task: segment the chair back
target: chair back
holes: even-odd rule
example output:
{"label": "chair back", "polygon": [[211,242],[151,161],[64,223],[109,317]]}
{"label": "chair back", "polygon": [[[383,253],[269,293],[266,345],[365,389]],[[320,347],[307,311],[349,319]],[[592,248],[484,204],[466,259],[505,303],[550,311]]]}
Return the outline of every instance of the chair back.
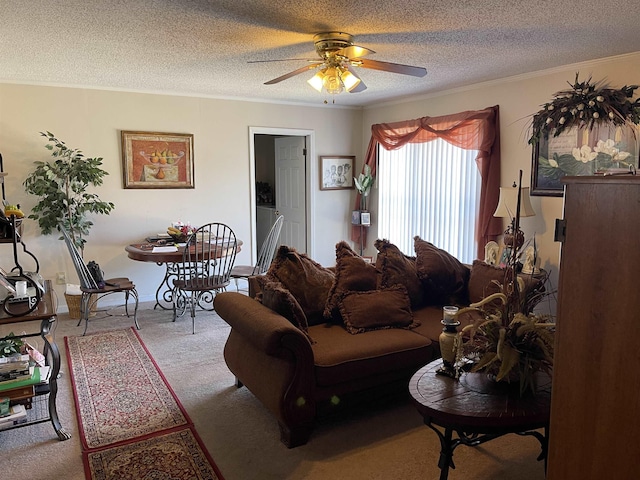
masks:
{"label": "chair back", "polygon": [[270,230],[260,249],[257,262],[254,268],[252,275],[263,275],[268,269],[272,262],[279,242],[279,238],[284,220],[284,215],[279,215]]}
{"label": "chair back", "polygon": [[99,288],[84,262],[82,257],[73,241],[69,232],[60,224],[59,228],[62,233],[80,281],[81,288],[88,289],[99,289]]}
{"label": "chair back", "polygon": [[182,264],[178,265],[178,280],[184,290],[215,290],[224,289],[230,282],[230,273],[235,261],[238,246],[235,234],[229,226],[221,223],[210,223],[200,227],[188,237],[184,250]]}

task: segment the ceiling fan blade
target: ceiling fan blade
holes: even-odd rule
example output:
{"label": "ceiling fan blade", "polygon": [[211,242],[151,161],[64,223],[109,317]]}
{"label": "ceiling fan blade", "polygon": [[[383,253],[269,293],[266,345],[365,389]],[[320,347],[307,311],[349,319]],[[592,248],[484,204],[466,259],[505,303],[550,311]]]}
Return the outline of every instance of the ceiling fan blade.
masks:
{"label": "ceiling fan blade", "polygon": [[337,51],[336,54],[344,56],[350,59],[362,57],[366,55],[376,53],[376,52],[368,48],[356,45],[352,45]]}
{"label": "ceiling fan blade", "polygon": [[424,77],[427,73],[426,68],[380,61],[364,59],[359,59],[354,62],[354,65],[366,68],[414,76],[419,77]]}
{"label": "ceiling fan blade", "polygon": [[294,61],[298,61],[303,62],[301,61],[312,62],[318,62],[317,58],[312,59],[296,58],[290,58],[288,59],[277,59],[263,60],[259,60],[247,61],[247,63],[266,63],[275,62]]}
{"label": "ceiling fan blade", "polygon": [[306,71],[314,69],[319,66],[323,64],[323,62],[317,62],[317,63],[305,66],[300,68],[281,76],[264,83],[266,85],[270,85],[275,84],[292,77],[299,74],[303,73]]}

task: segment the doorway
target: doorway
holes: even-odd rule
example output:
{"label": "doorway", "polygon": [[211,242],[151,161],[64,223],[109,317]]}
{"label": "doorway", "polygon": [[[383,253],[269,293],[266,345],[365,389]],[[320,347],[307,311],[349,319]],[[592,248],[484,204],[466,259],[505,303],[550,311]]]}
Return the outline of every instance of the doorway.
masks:
{"label": "doorway", "polygon": [[250,127],[251,194],[252,216],[252,258],[255,263],[256,254],[275,219],[281,213],[285,218],[279,243],[295,247],[299,252],[313,254],[312,229],[313,222],[312,215],[313,189],[309,188],[315,173],[310,160],[314,157],[314,136],[312,131],[305,130]]}

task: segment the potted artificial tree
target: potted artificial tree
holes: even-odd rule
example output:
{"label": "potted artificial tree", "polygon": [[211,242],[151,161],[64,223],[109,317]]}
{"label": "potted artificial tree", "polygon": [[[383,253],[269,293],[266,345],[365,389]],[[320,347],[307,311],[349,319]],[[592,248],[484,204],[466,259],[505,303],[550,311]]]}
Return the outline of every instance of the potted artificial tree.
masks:
{"label": "potted artificial tree", "polygon": [[[36,168],[26,179],[23,184],[27,193],[40,197],[28,218],[37,220],[42,233],[46,235],[60,230],[60,224],[68,231],[75,245],[83,254],[87,236],[93,224],[88,214],[109,214],[114,207],[113,203],[100,200],[98,194],[87,192],[89,186],[96,187],[102,185],[103,179],[109,173],[101,168],[103,158],[86,158],[80,150],[67,147],[65,143],[59,140],[50,132],[40,132],[47,140],[45,147],[52,152],[53,160],[47,162],[35,161]],[[68,306],[71,299],[67,298]]]}

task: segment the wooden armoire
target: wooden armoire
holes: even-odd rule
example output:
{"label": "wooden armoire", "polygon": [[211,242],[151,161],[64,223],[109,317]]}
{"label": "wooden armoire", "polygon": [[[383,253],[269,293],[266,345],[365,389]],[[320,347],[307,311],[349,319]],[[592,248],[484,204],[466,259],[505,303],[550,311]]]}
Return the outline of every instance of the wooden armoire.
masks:
{"label": "wooden armoire", "polygon": [[558,222],[556,234],[558,240],[562,241],[559,278],[557,323],[552,391],[547,480],[582,480],[609,479],[623,480],[640,478],[640,452],[637,436],[640,431],[640,175],[565,177],[564,218]]}

